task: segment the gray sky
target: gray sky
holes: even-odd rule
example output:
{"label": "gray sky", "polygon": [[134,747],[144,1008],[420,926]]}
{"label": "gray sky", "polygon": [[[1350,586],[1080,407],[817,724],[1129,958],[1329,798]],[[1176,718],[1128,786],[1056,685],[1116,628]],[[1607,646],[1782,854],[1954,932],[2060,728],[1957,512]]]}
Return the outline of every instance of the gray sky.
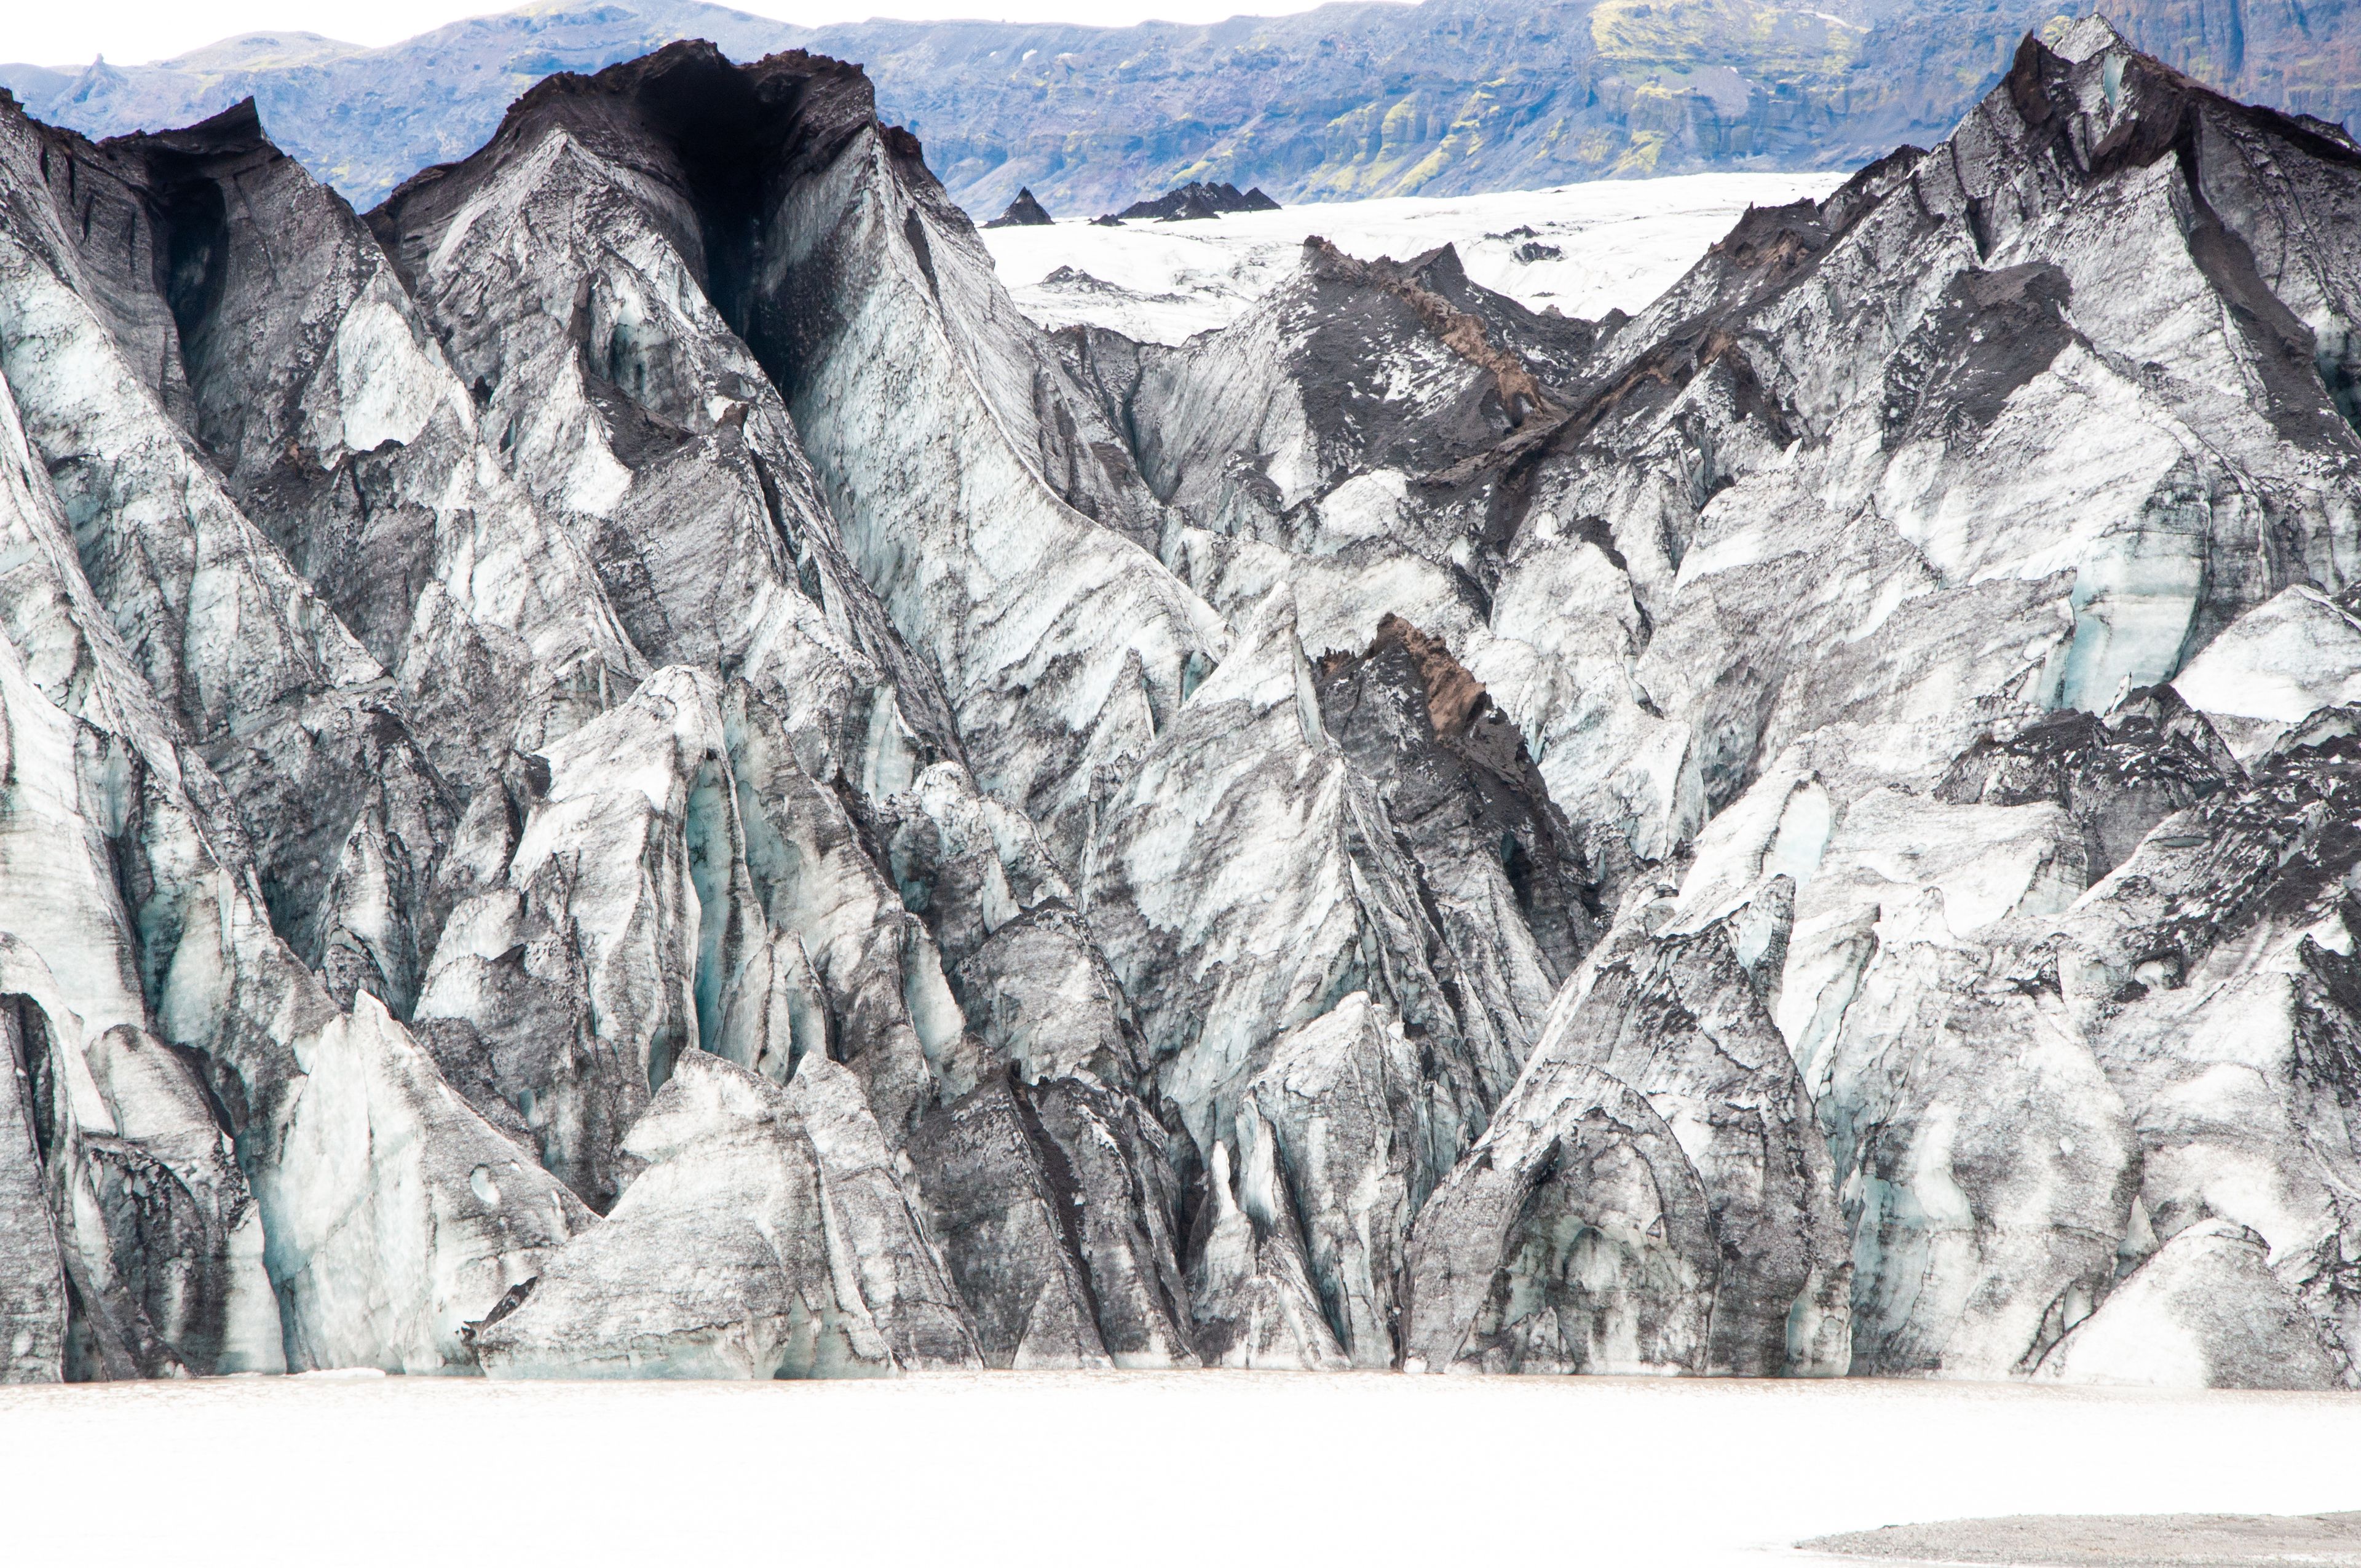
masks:
{"label": "gray sky", "polygon": [[[99,52],[118,64],[162,59],[225,37],[254,31],[300,29],[366,45],[391,42],[465,16],[513,8],[494,0],[0,0],[6,22],[0,28],[0,58],[52,65],[84,62]],[[736,9],[808,25],[883,16],[911,18],[987,17],[1123,25],[1152,17],[1178,21],[1210,21],[1243,12],[1270,16],[1310,9],[1312,0],[721,0]]]}

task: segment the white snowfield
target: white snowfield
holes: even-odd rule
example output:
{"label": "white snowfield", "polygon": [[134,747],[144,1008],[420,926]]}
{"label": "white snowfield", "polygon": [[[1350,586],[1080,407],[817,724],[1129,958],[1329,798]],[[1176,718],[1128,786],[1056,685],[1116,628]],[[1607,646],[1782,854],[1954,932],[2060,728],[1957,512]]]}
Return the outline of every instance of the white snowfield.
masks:
{"label": "white snowfield", "polygon": [[1615,308],[1636,314],[1679,278],[1749,208],[1824,198],[1843,181],[1841,173],[1702,174],[1647,181],[1610,181],[1453,198],[1400,198],[1298,206],[1208,220],[1097,225],[1077,214],[1050,225],[994,228],[983,232],[1002,279],[1024,312],[1047,328],[1083,323],[1110,327],[1140,341],[1177,344],[1198,333],[1226,325],[1295,270],[1303,240],[1319,235],[1356,258],[1405,259],[1447,243],[1455,246],[1471,280],[1533,308],[1594,319]]}
{"label": "white snowfield", "polygon": [[[1794,1552],[1792,1541],[1890,1523],[2017,1513],[2313,1512],[2354,1506],[2361,1401],[2331,1394],[2178,1394],[1888,1381],[1752,1381],[1107,1372],[921,1376],[888,1382],[527,1384],[333,1376],[0,1389],[0,1497],[44,1503],[8,1509],[7,1562],[82,1561],[100,1540],[112,1562],[403,1563],[846,1563],[1203,1564],[1209,1562],[1556,1564],[1575,1568],[1752,1568],[1835,1562]],[[235,1453],[239,1475],[269,1478],[264,1508],[224,1514],[219,1465],[163,1464],[142,1474],[136,1508],[104,1507],[94,1454]],[[603,1434],[627,1434],[632,1453],[684,1457],[618,1481],[598,1478]]]}

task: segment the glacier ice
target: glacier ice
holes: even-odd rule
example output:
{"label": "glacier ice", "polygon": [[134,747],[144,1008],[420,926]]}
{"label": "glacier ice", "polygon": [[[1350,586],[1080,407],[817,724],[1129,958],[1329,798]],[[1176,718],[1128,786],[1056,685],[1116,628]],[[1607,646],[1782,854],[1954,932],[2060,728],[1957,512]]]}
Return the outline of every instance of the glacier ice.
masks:
{"label": "glacier ice", "polygon": [[[187,129],[94,143],[0,109],[0,1344],[19,1380],[290,1370],[763,1377],[969,1368],[1399,1367],[2352,1387],[2361,1354],[2361,839],[2360,442],[2337,400],[2361,289],[2361,154],[2308,124],[2211,95],[2087,21],[2053,46],[2033,38],[1950,137],[1712,221],[1722,236],[1632,315],[1533,310],[1488,248],[1255,240],[1195,336],[1047,312],[1016,250],[1115,241],[1059,225],[978,235],[851,65],[794,53],[741,67],[696,44],[533,89],[484,147],[357,216],[271,145],[251,104]],[[1569,237],[1568,276],[1625,265]]]}

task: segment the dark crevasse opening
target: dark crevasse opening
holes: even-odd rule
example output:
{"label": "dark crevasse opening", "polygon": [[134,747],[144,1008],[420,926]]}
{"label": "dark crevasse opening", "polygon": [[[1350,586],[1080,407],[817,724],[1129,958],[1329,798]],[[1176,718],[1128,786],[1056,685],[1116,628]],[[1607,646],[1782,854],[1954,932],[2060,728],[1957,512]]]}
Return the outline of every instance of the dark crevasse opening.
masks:
{"label": "dark crevasse opening", "polygon": [[[814,346],[834,334],[847,280],[833,275],[840,259],[834,247],[821,245],[788,266],[779,249],[781,214],[798,181],[830,164],[858,133],[874,128],[895,159],[923,166],[917,140],[900,129],[878,126],[870,85],[858,68],[813,57],[739,70],[715,55],[658,76],[642,91],[641,104],[662,118],[687,177],[705,247],[708,296],[783,398],[793,402]],[[901,233],[931,286],[935,285],[934,260],[922,222],[906,213]]]}
{"label": "dark crevasse opening", "polygon": [[220,378],[234,375],[235,336],[252,328],[228,302],[236,266],[225,185],[258,157],[274,158],[250,101],[183,130],[131,137],[107,145],[125,162],[154,230],[151,251],[152,284],[174,323],[182,373],[196,402],[193,434],[209,451],[234,453],[252,388],[210,385]]}
{"label": "dark crevasse opening", "polygon": [[697,222],[705,265],[703,286],[710,302],[733,330],[743,335],[747,289],[759,243],[758,215],[763,171],[779,151],[781,123],[793,117],[764,99],[748,77],[717,55],[688,54],[647,76],[635,98],[638,114],[676,159]]}
{"label": "dark crevasse opening", "polygon": [[867,83],[855,68],[813,59],[808,72],[785,61],[752,69],[738,68],[708,46],[683,45],[655,56],[631,99],[636,117],[673,154],[697,219],[704,265],[703,287],[711,304],[784,392],[790,367],[785,354],[795,338],[792,302],[765,291],[764,236],[771,212],[796,174],[833,156],[850,134],[872,120]]}
{"label": "dark crevasse opening", "polygon": [[197,175],[164,192],[154,212],[159,230],[157,251],[158,283],[180,334],[184,366],[196,378],[190,361],[202,358],[201,342],[221,296],[228,242],[226,207],[220,188],[211,179]]}
{"label": "dark crevasse opening", "polygon": [[[19,994],[0,995],[0,1009],[7,1010],[8,1017],[0,1023],[0,1069],[12,1068],[21,1075],[17,1086],[37,1154],[45,1168],[54,1156],[57,1140],[55,1123],[55,1064],[49,1034],[47,1014],[31,998]],[[13,1062],[5,1060],[11,1036],[22,1059]]]}
{"label": "dark crevasse opening", "polygon": [[2349,426],[2361,433],[2361,343],[2350,332],[2331,335],[2324,333],[2318,335],[2315,363],[2334,407]]}
{"label": "dark crevasse opening", "polygon": [[[698,1047],[714,1050],[721,1028],[723,994],[730,965],[731,884],[737,852],[730,817],[734,784],[719,765],[708,762],[696,776],[686,804],[684,829],[690,878],[698,904],[698,937],[693,983]],[[660,1088],[673,1063],[665,1061],[661,1077],[653,1058],[650,1065],[650,1090]]]}

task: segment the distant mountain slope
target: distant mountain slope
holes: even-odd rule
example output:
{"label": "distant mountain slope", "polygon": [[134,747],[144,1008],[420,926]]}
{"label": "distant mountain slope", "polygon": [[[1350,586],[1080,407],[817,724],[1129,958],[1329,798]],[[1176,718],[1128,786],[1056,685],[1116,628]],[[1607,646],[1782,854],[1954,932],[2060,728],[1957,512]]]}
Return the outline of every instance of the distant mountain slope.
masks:
{"label": "distant mountain slope", "polygon": [[[1054,211],[1103,211],[1199,178],[1262,185],[1284,201],[1531,188],[1582,179],[1736,169],[1848,168],[1902,142],[1932,143],[1999,77],[2026,29],[2058,31],[2079,0],[1826,0],[1818,8],[1745,0],[1437,0],[1333,5],[1293,16],[1112,28],[975,22],[798,27],[689,0],[552,0],[369,50],[303,34],[249,35],[151,67],[0,67],[0,78],[38,115],[96,135],[190,123],[252,94],[275,138],[364,208],[419,167],[464,156],[489,136],[508,101],[551,71],[597,70],[677,38],[708,37],[738,59],[798,46],[867,63],[885,117],[917,130],[952,195],[972,211],[997,212],[1027,185]],[[2361,7],[2337,0],[2119,0],[2109,11],[2132,40],[2213,85],[2338,122],[2361,106]]]}
{"label": "distant mountain slope", "polygon": [[424,166],[464,158],[489,137],[511,103],[538,81],[562,71],[593,71],[642,55],[675,38],[709,38],[734,58],[750,59],[796,46],[809,32],[695,0],[547,0],[507,13],[461,21],[385,48],[368,49],[304,33],[252,33],[154,65],[123,67],[102,61],[78,72],[0,64],[0,78],[36,116],[97,137],[190,125],[252,95],[275,142],[362,209],[376,204],[400,181]]}

